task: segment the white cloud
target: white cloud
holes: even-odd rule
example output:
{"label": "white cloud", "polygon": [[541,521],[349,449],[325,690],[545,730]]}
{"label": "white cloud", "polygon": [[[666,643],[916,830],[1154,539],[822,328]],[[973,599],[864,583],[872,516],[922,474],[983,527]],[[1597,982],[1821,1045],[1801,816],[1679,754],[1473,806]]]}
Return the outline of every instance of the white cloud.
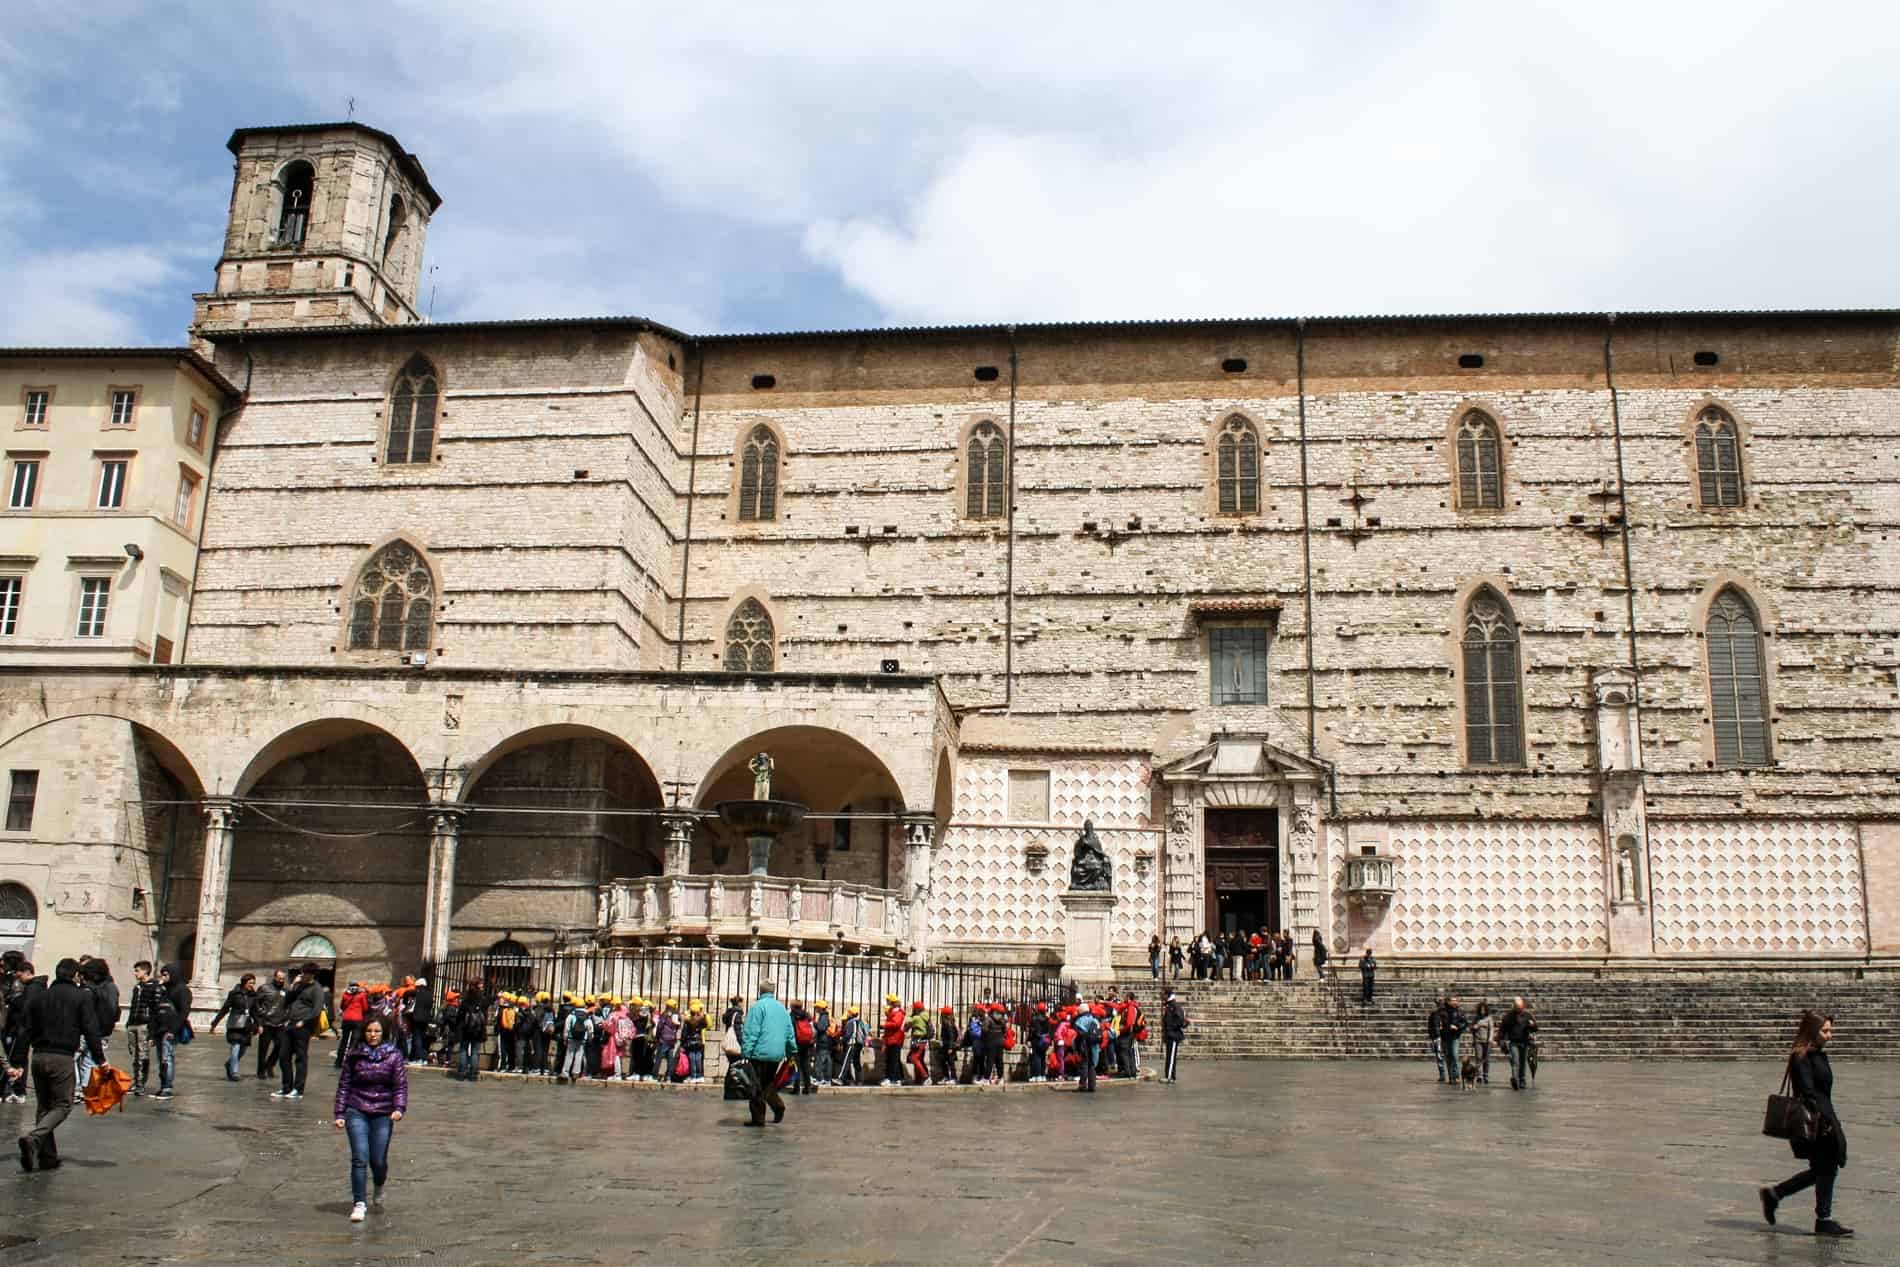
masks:
{"label": "white cloud", "polygon": [[[184,285],[177,254],[149,247],[131,246],[34,253],[12,253],[0,242],[0,276],[7,277],[11,299],[0,307],[0,344],[39,346],[77,345],[100,346],[140,345],[150,339],[132,305],[132,300],[154,289]],[[160,340],[166,343],[183,342],[182,329]]]}

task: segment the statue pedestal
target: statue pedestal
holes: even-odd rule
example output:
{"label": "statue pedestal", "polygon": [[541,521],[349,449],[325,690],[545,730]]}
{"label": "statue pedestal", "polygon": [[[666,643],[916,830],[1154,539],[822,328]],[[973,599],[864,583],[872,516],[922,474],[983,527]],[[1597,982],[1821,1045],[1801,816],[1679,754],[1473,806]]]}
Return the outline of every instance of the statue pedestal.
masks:
{"label": "statue pedestal", "polygon": [[1064,911],[1064,974],[1078,980],[1100,980],[1113,978],[1111,918],[1117,899],[1113,891],[1071,890],[1059,895]]}

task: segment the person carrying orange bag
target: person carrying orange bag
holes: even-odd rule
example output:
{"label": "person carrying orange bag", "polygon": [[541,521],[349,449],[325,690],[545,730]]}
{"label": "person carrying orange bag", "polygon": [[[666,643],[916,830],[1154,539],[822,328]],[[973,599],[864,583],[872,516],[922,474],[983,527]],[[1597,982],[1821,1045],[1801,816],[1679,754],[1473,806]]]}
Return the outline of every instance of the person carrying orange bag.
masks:
{"label": "person carrying orange bag", "polygon": [[82,1094],[85,1109],[89,1115],[100,1115],[110,1112],[116,1105],[123,1113],[123,1101],[130,1091],[132,1083],[130,1074],[107,1065],[95,1065]]}

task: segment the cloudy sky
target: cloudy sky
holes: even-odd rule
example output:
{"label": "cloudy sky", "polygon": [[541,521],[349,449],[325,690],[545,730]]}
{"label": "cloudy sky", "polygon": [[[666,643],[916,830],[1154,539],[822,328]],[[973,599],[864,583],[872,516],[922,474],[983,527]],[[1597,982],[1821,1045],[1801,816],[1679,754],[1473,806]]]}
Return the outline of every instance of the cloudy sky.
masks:
{"label": "cloudy sky", "polygon": [[0,343],[167,343],[181,340],[193,291],[209,285],[230,190],[233,127],[357,117],[393,133],[420,156],[445,202],[431,228],[423,299],[438,320],[635,313],[701,332],[903,323],[1444,311],[1898,305],[1900,10],[1893,5],[1620,3],[1211,5],[1175,3],[594,5],[129,3],[9,0],[0,62]]}

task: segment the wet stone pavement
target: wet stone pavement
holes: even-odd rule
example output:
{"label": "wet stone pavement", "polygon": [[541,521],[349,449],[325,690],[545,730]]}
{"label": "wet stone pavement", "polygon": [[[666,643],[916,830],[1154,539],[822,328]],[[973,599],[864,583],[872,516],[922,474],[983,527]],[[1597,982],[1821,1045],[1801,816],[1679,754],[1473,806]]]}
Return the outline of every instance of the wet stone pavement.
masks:
{"label": "wet stone pavement", "polygon": [[[1763,1101],[1779,1070],[1755,1064],[1546,1064],[1538,1091],[1518,1096],[1500,1084],[1468,1094],[1438,1086],[1427,1063],[1184,1063],[1181,1086],[1142,1084],[1088,1097],[1026,1088],[942,1094],[832,1093],[795,1100],[784,1126],[740,1130],[741,1108],[704,1091],[646,1092],[494,1081],[468,1086],[414,1070],[410,1117],[396,1128],[388,1206],[361,1226],[348,1223],[347,1149],[329,1114],[334,1075],[325,1056],[301,1105],[270,1101],[267,1082],[223,1083],[215,1040],[183,1051],[178,1099],[130,1101],[126,1113],[72,1120],[60,1136],[66,1167],[50,1175],[0,1175],[0,1262],[291,1264],[758,1263],[833,1264],[1461,1264],[1891,1264],[1899,1262],[1900,1065],[1840,1063],[1836,1082],[1854,1153],[1837,1198],[1838,1215],[1861,1234],[1840,1244],[1813,1239],[1811,1196],[1791,1198],[1774,1230],[1761,1223],[1753,1188],[1797,1169],[1783,1145],[1757,1135]],[[15,1134],[27,1120],[11,1105],[0,1118]]]}

